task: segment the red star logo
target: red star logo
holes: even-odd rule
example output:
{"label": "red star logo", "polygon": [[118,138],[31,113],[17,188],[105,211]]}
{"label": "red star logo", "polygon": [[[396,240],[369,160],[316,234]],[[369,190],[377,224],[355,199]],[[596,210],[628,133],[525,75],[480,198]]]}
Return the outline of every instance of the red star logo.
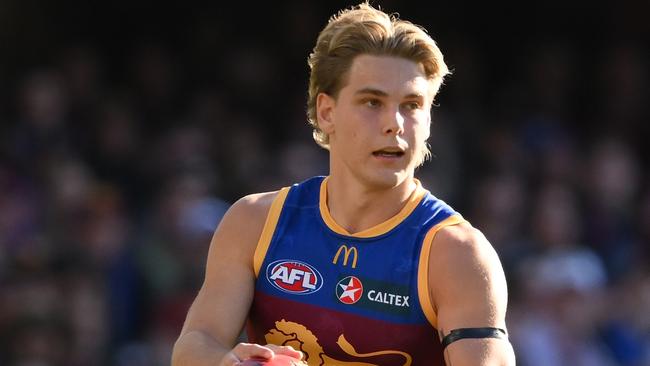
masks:
{"label": "red star logo", "polygon": [[357,277],[353,276],[349,276],[344,278],[337,283],[336,289],[336,293],[338,298],[342,303],[347,304],[353,304],[357,302],[361,297],[363,293],[363,286],[361,282]]}

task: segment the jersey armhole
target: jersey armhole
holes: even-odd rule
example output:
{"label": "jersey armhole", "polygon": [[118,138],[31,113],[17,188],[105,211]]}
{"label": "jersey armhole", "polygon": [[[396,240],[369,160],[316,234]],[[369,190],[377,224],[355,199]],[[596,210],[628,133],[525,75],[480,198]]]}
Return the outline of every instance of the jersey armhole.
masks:
{"label": "jersey armhole", "polygon": [[419,258],[418,269],[418,296],[424,315],[432,326],[437,329],[437,315],[433,305],[429,290],[429,261],[432,244],[436,234],[439,230],[445,227],[467,222],[462,216],[456,214],[449,217],[429,229],[423,241]]}
{"label": "jersey armhole", "polygon": [[283,187],[278,193],[272,203],[255,250],[253,260],[253,267],[256,279],[258,278],[260,269],[264,260],[269,247],[285,201],[291,187]]}

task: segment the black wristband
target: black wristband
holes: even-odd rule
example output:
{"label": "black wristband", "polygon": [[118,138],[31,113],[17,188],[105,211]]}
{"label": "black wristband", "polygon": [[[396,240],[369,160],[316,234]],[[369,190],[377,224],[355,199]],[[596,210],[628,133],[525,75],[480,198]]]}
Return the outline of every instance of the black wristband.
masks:
{"label": "black wristband", "polygon": [[506,331],[500,328],[486,327],[481,328],[466,328],[454,329],[447,335],[442,339],[442,344],[443,350],[450,344],[458,340],[470,338],[474,339],[481,338],[490,338],[507,339],[507,335]]}

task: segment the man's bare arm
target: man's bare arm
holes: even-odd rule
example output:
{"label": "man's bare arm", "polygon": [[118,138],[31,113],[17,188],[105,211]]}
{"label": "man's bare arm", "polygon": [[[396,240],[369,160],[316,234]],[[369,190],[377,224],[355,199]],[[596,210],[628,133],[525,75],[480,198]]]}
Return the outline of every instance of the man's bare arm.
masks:
{"label": "man's bare arm", "polygon": [[239,200],[231,207],[223,218],[212,239],[209,251],[204,282],[196,298],[189,311],[179,338],[175,344],[171,364],[175,366],[226,365],[234,365],[240,360],[254,356],[266,358],[272,357],[274,351],[299,357],[299,353],[283,347],[271,347],[242,343],[235,345],[244,325],[253,297],[255,278],[253,267],[253,255],[271,204],[277,193],[273,192],[247,196]]}
{"label": "man's bare arm", "polygon": [[[466,223],[447,227],[436,234],[431,249],[429,273],[431,297],[436,311],[441,340],[453,330],[465,328],[485,328],[481,330],[469,331],[476,333],[490,333],[486,328],[498,328],[506,330],[505,320],[507,304],[507,285],[501,264],[496,253],[483,234]],[[499,332],[495,330],[495,334],[483,336],[477,338],[463,337],[449,344],[445,350],[445,359],[448,366],[508,366],[515,365],[514,351],[506,337],[498,338]]]}

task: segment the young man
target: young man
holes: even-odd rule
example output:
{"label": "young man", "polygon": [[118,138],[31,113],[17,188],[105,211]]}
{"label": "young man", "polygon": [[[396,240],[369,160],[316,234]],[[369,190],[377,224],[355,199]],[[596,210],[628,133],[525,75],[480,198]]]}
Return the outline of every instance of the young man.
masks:
{"label": "young man", "polygon": [[[430,107],[448,69],[436,44],[421,28],[390,16],[364,3],[335,15],[321,33],[309,61],[311,67],[308,114],[316,142],[330,151],[330,173],[327,178],[315,177],[279,191],[249,195],[235,203],[223,219],[212,240],[204,283],[190,311],[173,353],[173,365],[236,365],[242,360],[252,357],[270,358],[276,352],[303,359],[308,365],[514,365],[514,356],[505,331],[507,293],[504,275],[498,257],[483,235],[446,204],[428,193],[414,177],[414,171],[426,158],[431,118]],[[250,343],[235,344],[246,322]]]}

